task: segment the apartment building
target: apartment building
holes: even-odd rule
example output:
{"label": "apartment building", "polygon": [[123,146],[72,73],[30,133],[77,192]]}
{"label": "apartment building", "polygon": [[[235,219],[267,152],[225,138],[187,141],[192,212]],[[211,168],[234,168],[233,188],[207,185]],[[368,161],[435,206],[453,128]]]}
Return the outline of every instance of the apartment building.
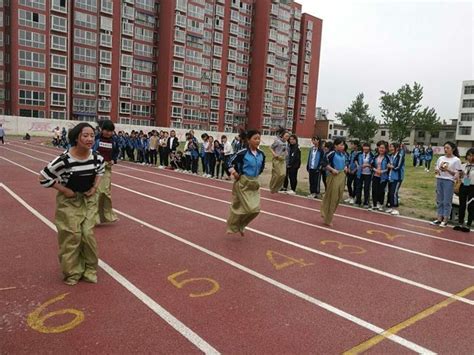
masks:
{"label": "apartment building", "polygon": [[314,126],[322,26],[321,20],[302,12],[301,4],[287,0],[17,0],[0,0],[0,80],[0,113],[23,116],[94,121],[109,118],[119,123],[232,132],[244,127],[260,129],[269,135],[279,126],[284,126],[302,136],[311,136]]}
{"label": "apartment building", "polygon": [[456,132],[456,139],[457,143],[460,148],[469,148],[474,147],[474,80],[469,81],[465,81],[462,83],[462,87],[460,103],[459,110],[459,117]]}

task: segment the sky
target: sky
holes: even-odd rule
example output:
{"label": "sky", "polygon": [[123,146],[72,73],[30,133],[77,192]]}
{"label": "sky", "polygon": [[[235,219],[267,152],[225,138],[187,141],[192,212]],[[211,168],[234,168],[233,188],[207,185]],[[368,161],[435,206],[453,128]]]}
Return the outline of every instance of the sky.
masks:
{"label": "sky", "polygon": [[447,121],[458,118],[462,80],[474,80],[474,0],[444,0],[440,1],[422,0],[415,1],[403,0],[298,0],[303,6],[302,10],[323,20],[320,72],[318,91],[317,106],[329,109],[329,118],[334,118],[335,112],[344,112],[359,93],[363,92],[371,112],[378,120],[382,120],[379,107],[380,91],[396,92],[403,84],[418,82],[424,87],[423,106],[434,107],[440,118]]}

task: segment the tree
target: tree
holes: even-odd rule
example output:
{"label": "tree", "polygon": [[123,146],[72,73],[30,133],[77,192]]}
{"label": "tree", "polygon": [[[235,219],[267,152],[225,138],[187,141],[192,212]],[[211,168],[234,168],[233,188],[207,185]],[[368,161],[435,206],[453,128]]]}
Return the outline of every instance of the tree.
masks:
{"label": "tree", "polygon": [[360,140],[366,142],[370,141],[374,136],[378,128],[378,124],[373,116],[368,114],[369,105],[364,102],[364,94],[360,93],[347,109],[345,113],[337,113],[336,117],[340,118],[342,123],[348,128],[349,134],[352,137]]}
{"label": "tree", "polygon": [[409,136],[412,129],[423,129],[427,131],[434,131],[439,130],[440,122],[434,109],[426,107],[423,110],[420,103],[423,97],[423,87],[419,84],[415,82],[413,88],[408,84],[404,85],[395,93],[390,93],[381,91],[380,106],[381,112],[385,122],[388,126],[390,133],[390,138],[398,143],[402,143],[405,138]]}

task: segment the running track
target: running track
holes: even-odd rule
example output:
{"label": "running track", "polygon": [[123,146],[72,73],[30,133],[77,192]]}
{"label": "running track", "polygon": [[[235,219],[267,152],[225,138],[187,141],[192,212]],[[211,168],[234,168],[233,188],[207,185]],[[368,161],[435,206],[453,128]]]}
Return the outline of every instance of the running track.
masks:
{"label": "running track", "polygon": [[262,191],[262,213],[249,227],[244,238],[225,235],[225,221],[229,207],[231,184],[125,162],[113,167],[113,203],[121,220],[117,224],[96,227],[101,263],[98,285],[80,283],[74,287],[63,286],[57,260],[57,245],[54,223],[54,192],[40,187],[37,179],[38,171],[60,151],[43,145],[38,138],[30,142],[12,141],[0,147],[1,243],[0,255],[5,266],[0,269],[0,353],[63,352],[123,353],[130,352],[179,353],[413,353],[474,353],[474,236],[434,227],[422,221],[405,217],[395,217],[340,205],[332,230],[323,226],[319,216],[320,201]]}

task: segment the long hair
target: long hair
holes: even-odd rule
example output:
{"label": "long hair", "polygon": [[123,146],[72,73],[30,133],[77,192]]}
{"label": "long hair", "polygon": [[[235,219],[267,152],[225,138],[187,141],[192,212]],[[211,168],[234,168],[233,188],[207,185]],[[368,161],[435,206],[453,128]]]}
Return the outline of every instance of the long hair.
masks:
{"label": "long hair", "polygon": [[78,138],[81,133],[83,129],[88,127],[92,129],[94,132],[94,127],[90,124],[86,122],[81,122],[69,131],[68,135],[68,139],[71,146],[75,146],[77,143]]}
{"label": "long hair", "polygon": [[459,158],[460,157],[459,152],[457,147],[453,142],[449,141],[448,141],[443,145],[449,145],[451,147],[453,151],[453,155]]}

